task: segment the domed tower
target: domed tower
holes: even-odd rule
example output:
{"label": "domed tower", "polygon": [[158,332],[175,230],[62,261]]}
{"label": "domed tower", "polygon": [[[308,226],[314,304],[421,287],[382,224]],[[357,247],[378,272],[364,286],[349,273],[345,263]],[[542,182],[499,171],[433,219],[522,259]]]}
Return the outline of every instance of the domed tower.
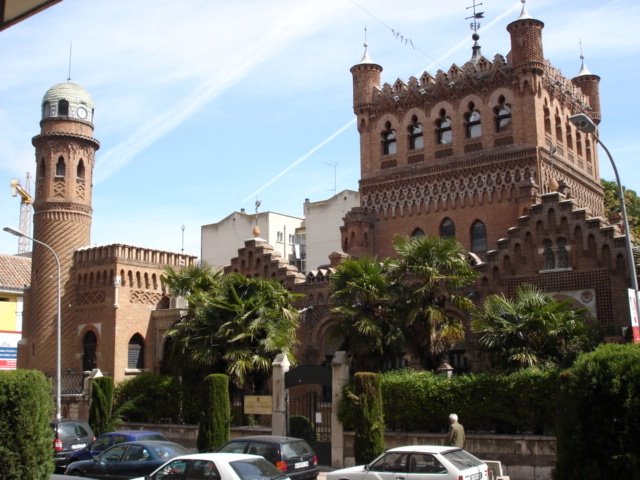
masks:
{"label": "domed tower", "polygon": [[[73,253],[76,249],[89,245],[92,216],[92,178],[95,156],[99,143],[93,136],[94,105],[91,96],[82,86],[67,82],[55,85],[46,92],[42,101],[41,132],[31,140],[35,148],[36,168],[33,232],[34,239],[49,246],[58,257],[60,264],[62,335],[62,350],[69,353],[74,338],[70,305],[75,303],[68,287],[70,269],[72,265]],[[56,258],[47,248],[36,242],[33,246],[31,284],[28,296],[22,345],[19,354],[19,367],[53,371],[56,348],[57,306],[57,269]]]}

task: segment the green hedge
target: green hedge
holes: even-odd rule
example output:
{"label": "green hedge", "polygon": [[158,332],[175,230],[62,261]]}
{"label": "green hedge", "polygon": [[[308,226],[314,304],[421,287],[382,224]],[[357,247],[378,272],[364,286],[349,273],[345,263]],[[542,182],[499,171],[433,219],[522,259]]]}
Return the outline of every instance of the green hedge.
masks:
{"label": "green hedge", "polygon": [[116,388],[115,395],[114,409],[117,410],[123,421],[130,422],[165,423],[181,423],[182,417],[182,402],[181,385],[178,378],[166,375],[160,375],[149,373],[144,373],[120,383]]}
{"label": "green hedge", "polygon": [[[380,374],[386,430],[412,432],[445,432],[448,427],[448,415],[455,411],[467,431],[482,432],[552,434],[555,427],[555,400],[557,396],[558,371],[524,369],[510,374],[479,374],[455,376],[450,379],[427,371],[399,370]],[[342,401],[339,407],[339,417],[347,429],[353,429],[353,412],[349,402]],[[352,391],[350,386],[344,392]]]}
{"label": "green hedge", "polygon": [[53,432],[49,424],[54,413],[54,407],[51,394],[51,386],[42,373],[30,370],[0,371],[0,478],[4,480],[46,480],[54,469],[52,452]]}
{"label": "green hedge", "polygon": [[557,461],[556,480],[635,479],[640,478],[640,346],[631,344],[623,345],[609,345],[601,345],[593,352],[580,356],[571,368],[561,374],[561,383],[557,432]]}

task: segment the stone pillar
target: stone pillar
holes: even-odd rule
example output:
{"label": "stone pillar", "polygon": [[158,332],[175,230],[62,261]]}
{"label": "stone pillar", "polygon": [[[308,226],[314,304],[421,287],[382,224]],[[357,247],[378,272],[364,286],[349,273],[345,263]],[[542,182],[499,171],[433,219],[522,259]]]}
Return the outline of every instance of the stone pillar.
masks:
{"label": "stone pillar", "polygon": [[286,436],[287,432],[287,409],[285,379],[285,374],[289,369],[290,363],[285,352],[277,355],[272,365],[272,435]]}
{"label": "stone pillar", "polygon": [[332,393],[331,416],[331,463],[333,468],[342,468],[344,465],[344,435],[342,423],[338,419],[338,405],[341,398],[343,386],[349,383],[349,360],[345,351],[339,351],[334,354],[332,362]]}

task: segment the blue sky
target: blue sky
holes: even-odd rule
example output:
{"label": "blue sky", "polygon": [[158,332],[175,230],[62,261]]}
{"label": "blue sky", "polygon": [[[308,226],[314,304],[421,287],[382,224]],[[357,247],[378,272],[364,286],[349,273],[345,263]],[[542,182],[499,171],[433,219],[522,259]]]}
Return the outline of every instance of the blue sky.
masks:
{"label": "blue sky", "polygon": [[[387,0],[189,0],[66,0],[0,33],[0,226],[19,226],[19,199],[10,196],[10,180],[34,171],[34,152],[30,139],[39,132],[41,98],[50,86],[68,79],[71,42],[71,80],[87,88],[96,103],[94,136],[101,142],[94,173],[92,245],[124,243],[180,252],[184,243],[185,253],[200,255],[200,226],[218,221],[241,207],[253,213],[256,199],[261,201],[260,210],[302,216],[302,202],[322,200],[343,189],[357,189],[359,176],[359,139],[353,123],[351,69],[362,57],[365,25],[371,59],[383,67],[382,80],[387,83],[465,63],[471,56],[470,0],[441,1]],[[624,185],[640,192],[639,96],[634,85],[640,77],[640,56],[637,44],[640,4],[629,0],[531,0],[525,5],[530,15],[544,22],[544,55],[570,79],[580,70],[580,41],[588,69],[601,77],[602,121],[599,135],[612,153]],[[485,12],[479,32],[483,54],[490,60],[498,53],[506,55],[510,48],[506,25],[518,17],[521,7],[519,0],[484,0],[477,10]],[[18,239],[0,231],[0,253],[16,253]],[[601,176],[614,179],[606,155],[600,150]]]}

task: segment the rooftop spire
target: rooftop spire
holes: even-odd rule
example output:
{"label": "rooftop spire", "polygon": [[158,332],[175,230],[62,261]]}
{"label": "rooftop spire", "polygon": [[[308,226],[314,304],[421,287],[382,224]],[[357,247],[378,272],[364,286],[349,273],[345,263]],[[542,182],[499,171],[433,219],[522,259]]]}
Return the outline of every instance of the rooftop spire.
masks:
{"label": "rooftop spire", "polygon": [[476,3],[476,0],[472,0],[473,4],[465,8],[468,10],[473,8],[473,13],[471,16],[464,18],[468,20],[472,18],[472,22],[470,23],[470,27],[473,31],[472,38],[474,42],[472,49],[472,53],[471,62],[475,64],[482,56],[481,52],[481,48],[478,42],[480,37],[477,31],[479,30],[480,26],[478,19],[484,18],[484,12],[477,12],[476,8],[482,5],[482,3]]}
{"label": "rooftop spire", "polygon": [[371,59],[368,54],[367,47],[368,49],[367,38],[367,28],[365,24],[364,31],[364,44],[363,42],[364,49],[364,53],[362,58],[359,63],[373,63]]}
{"label": "rooftop spire", "polygon": [[592,74],[586,66],[584,60],[584,56],[583,54],[582,43],[580,39],[579,43],[580,47],[580,51],[581,67],[579,72],[576,76],[588,75],[592,75]]}
{"label": "rooftop spire", "polygon": [[519,17],[518,20],[530,19],[532,18],[527,11],[526,8],[525,3],[526,5],[526,0],[521,0],[522,5],[522,9]]}

